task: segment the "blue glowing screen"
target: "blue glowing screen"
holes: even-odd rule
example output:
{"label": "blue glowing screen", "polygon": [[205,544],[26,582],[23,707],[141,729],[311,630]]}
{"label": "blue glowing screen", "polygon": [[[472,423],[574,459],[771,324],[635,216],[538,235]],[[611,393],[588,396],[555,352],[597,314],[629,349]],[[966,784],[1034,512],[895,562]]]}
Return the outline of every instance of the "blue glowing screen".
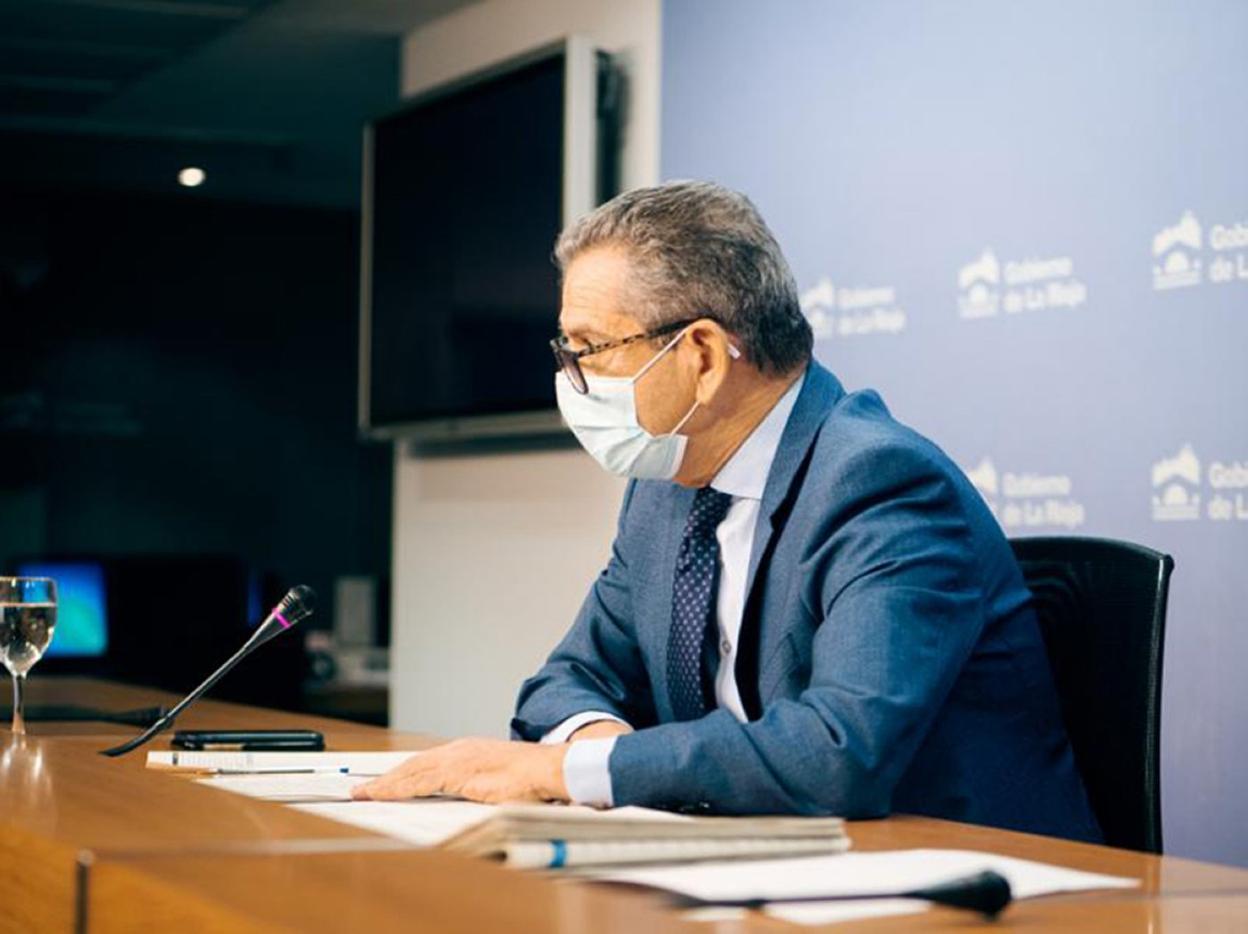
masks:
{"label": "blue glowing screen", "polygon": [[105,655],[108,640],[106,586],[104,570],[98,563],[46,561],[21,563],[16,570],[19,576],[52,578],[56,581],[58,600],[57,621],[52,641],[46,653],[47,657],[67,656],[85,657]]}

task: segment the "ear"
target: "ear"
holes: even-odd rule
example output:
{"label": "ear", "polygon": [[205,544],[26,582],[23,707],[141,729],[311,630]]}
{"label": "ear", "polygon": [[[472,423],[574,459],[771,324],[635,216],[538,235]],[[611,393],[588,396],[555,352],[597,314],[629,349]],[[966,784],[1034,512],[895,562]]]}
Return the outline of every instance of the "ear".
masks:
{"label": "ear", "polygon": [[719,393],[735,360],[740,358],[741,354],[730,335],[721,325],[710,319],[700,319],[688,327],[685,340],[691,368],[695,369],[696,383],[696,400],[704,407],[708,407]]}

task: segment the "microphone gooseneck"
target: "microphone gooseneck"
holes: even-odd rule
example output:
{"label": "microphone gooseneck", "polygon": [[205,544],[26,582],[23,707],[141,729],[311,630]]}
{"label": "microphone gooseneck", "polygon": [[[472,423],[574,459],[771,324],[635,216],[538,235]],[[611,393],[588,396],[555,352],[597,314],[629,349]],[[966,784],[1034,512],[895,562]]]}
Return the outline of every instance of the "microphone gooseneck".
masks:
{"label": "microphone gooseneck", "polygon": [[242,647],[208,678],[143,733],[119,745],[101,751],[102,755],[114,757],[126,754],[143,745],[170,726],[179,714],[212,687],[239,662],[259,646],[311,615],[315,606],[315,593],[310,587],[299,585],[290,590],[275,607]]}

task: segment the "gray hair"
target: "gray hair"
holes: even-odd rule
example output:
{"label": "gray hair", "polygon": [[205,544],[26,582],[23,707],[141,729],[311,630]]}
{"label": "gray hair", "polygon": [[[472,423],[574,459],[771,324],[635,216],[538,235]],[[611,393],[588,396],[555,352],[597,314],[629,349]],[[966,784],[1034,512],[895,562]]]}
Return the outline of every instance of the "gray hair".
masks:
{"label": "gray hair", "polygon": [[563,274],[577,255],[596,246],[617,245],[626,249],[633,264],[633,307],[628,310],[648,329],[698,315],[714,318],[740,341],[743,355],[763,373],[786,374],[811,358],[812,330],[801,311],[795,279],[776,241],[753,204],[744,195],[708,181],[680,181],[625,192],[569,225],[557,239],[553,256]]}

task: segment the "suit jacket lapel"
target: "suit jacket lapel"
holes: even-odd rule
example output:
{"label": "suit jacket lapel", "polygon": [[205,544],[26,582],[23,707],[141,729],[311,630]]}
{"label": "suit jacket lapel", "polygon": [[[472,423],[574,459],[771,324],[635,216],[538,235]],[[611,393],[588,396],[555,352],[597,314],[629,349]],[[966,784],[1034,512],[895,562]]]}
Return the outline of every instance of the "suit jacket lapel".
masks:
{"label": "suit jacket lapel", "polygon": [[755,624],[758,613],[755,590],[758,576],[777,529],[785,517],[784,507],[791,502],[795,482],[830,408],[844,395],[844,390],[835,376],[813,360],[809,366],[805,381],[785,428],[767,479],[754,533],[746,580],[746,592],[736,668],[736,678],[745,711],[752,720],[761,716],[759,657],[763,638],[761,620]]}
{"label": "suit jacket lapel", "polygon": [[746,588],[747,605],[755,583],[760,564],[774,533],[777,514],[788,499],[795,478],[826,416],[827,412],[845,392],[835,376],[816,362],[811,361],[806,378],[785,428],[767,479],[753,540],[748,568]]}

